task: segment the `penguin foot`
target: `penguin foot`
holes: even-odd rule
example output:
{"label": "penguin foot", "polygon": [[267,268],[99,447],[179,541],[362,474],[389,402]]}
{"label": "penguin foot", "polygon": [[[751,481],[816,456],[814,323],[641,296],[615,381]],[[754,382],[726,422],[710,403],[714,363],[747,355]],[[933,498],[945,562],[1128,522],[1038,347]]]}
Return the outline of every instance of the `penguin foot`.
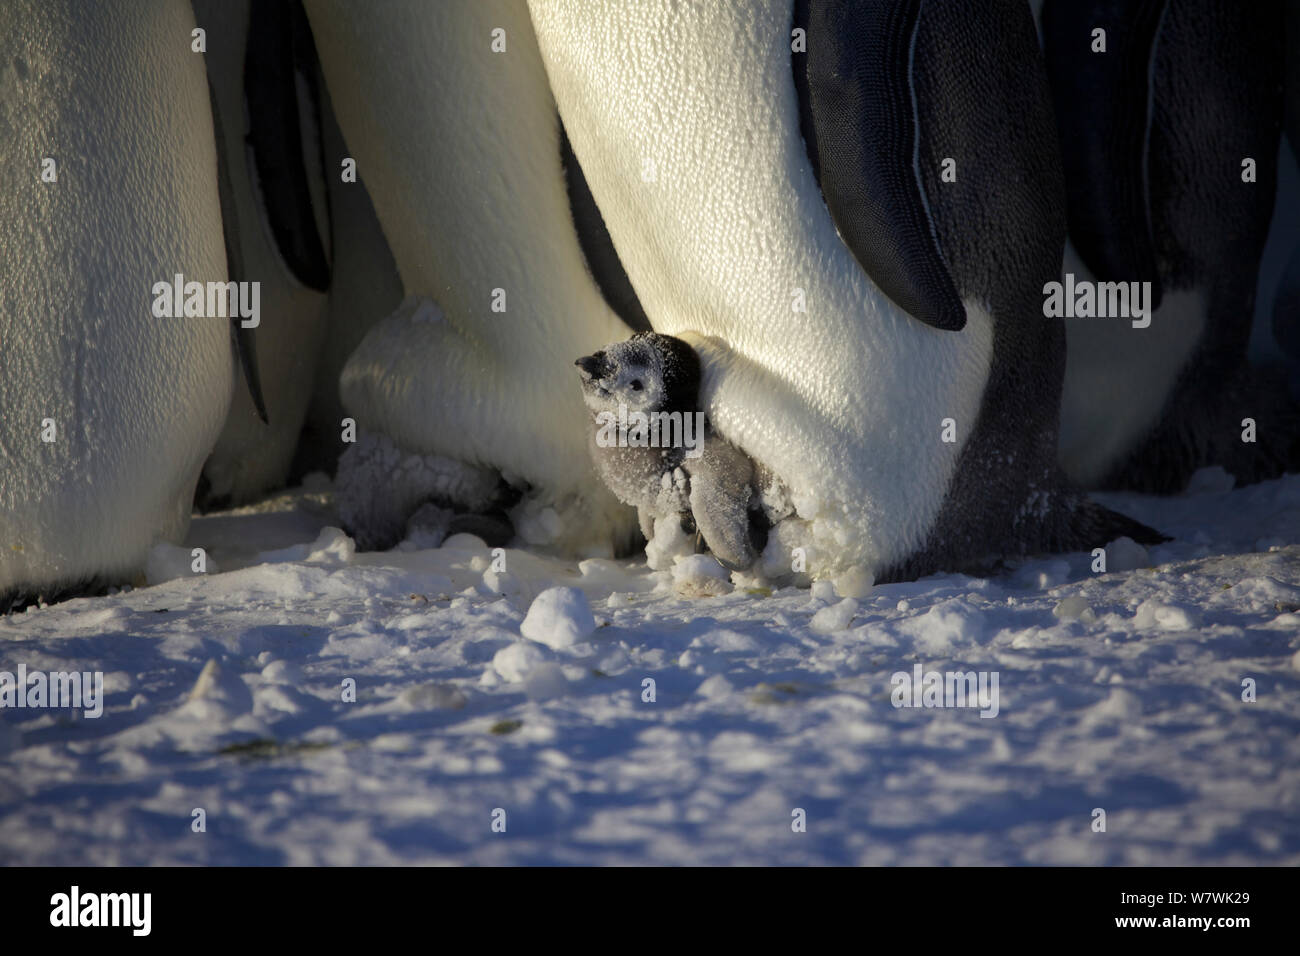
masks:
{"label": "penguin foot", "polygon": [[29,607],[53,604],[81,597],[96,597],[105,595],[110,587],[124,585],[130,582],[124,579],[114,582],[98,576],[86,580],[54,587],[34,588],[21,586],[10,588],[0,593],[0,616],[21,612]]}
{"label": "penguin foot", "polygon": [[1070,524],[1070,533],[1073,540],[1053,550],[1068,551],[1090,550],[1107,545],[1119,537],[1127,537],[1143,545],[1154,545],[1173,540],[1167,536],[1134,519],[1105,507],[1090,499],[1082,498],[1073,513]]}

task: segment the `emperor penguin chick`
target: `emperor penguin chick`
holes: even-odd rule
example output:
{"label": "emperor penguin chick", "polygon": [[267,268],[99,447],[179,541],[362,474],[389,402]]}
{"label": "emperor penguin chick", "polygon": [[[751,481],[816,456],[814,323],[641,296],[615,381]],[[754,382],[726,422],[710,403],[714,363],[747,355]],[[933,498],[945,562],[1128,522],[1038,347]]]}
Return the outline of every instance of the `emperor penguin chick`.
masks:
{"label": "emperor penguin chick", "polygon": [[701,368],[697,352],[682,339],[646,331],[576,360],[582,379],[583,399],[593,418],[588,444],[599,476],[619,500],[637,508],[640,527],[649,542],[655,535],[655,520],[677,516],[688,533],[697,528],[710,552],[727,568],[740,571],[752,567],[764,545],[767,531],[756,487],[756,468],[750,458],[714,431],[699,406]]}

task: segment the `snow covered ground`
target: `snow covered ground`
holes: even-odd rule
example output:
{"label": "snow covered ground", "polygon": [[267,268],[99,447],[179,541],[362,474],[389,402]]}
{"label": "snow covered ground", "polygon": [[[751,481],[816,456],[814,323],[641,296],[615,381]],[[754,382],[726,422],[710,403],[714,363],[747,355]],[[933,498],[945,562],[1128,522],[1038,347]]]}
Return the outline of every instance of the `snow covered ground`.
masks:
{"label": "snow covered ground", "polygon": [[[858,602],[842,602],[825,588],[684,598],[670,574],[649,572],[642,561],[568,563],[510,549],[502,575],[479,540],[460,536],[438,549],[358,554],[337,530],[328,492],[299,490],[254,508],[195,520],[191,538],[221,571],[0,618],[0,671],[104,671],[106,702],[97,720],[67,710],[0,709],[0,862],[69,864],[704,863],[971,864],[1006,863],[1207,864],[1300,863],[1300,476],[1226,492],[1212,471],[1198,476],[1199,492],[1166,499],[1106,495],[1106,502],[1177,537],[1151,550],[1112,548],[1110,574],[1092,574],[1088,555],[1041,558],[987,580],[952,575],[875,588]],[[978,708],[895,708],[892,675],[923,670],[997,674],[998,715],[982,718]],[[535,595],[555,585],[579,588],[591,604],[553,593],[520,630]],[[179,556],[160,548],[152,572],[172,574]],[[1094,832],[1094,808],[1105,810],[1105,832]],[[355,680],[355,702],[343,700],[345,679]],[[195,808],[203,809],[207,830],[194,832]]]}

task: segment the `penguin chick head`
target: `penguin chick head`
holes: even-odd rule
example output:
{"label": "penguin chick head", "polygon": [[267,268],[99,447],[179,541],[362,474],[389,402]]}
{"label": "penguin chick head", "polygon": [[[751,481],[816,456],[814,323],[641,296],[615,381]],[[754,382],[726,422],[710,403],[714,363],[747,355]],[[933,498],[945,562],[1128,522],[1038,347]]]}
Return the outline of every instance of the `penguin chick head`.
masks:
{"label": "penguin chick head", "polygon": [[700,380],[700,361],[694,349],[683,340],[653,332],[644,332],[576,360],[582,380],[584,402],[593,413],[608,411],[616,413],[621,404],[629,411],[652,412],[693,411],[697,409]]}

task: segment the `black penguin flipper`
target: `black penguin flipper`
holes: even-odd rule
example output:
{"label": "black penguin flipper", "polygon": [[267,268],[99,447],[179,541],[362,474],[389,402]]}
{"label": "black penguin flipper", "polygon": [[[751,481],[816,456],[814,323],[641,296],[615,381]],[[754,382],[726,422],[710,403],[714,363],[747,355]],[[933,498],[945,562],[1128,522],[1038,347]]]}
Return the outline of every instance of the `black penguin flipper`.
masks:
{"label": "black penguin flipper", "polygon": [[[1150,87],[1149,72],[1167,0],[1047,0],[1042,16],[1043,43],[1056,112],[1066,179],[1070,236],[1083,261],[1100,281],[1151,281],[1152,308],[1160,306],[1161,290],[1151,221],[1146,169]],[[1094,30],[1104,30],[1105,52],[1093,52]]]}
{"label": "black penguin flipper", "polygon": [[270,425],[260,378],[254,330],[243,326],[239,317],[232,317],[231,322],[232,338],[237,358],[252,401],[259,418],[266,425]]}
{"label": "black penguin flipper", "polygon": [[865,4],[844,0],[811,0],[808,10],[806,70],[808,118],[800,125],[814,136],[809,148],[819,172],[822,193],[840,235],[873,282],[901,308],[933,328],[955,331],[965,327],[965,310],[943,255],[917,166],[917,107],[912,79],[913,47],[922,0],[881,0]]}
{"label": "black penguin flipper", "polygon": [[[227,262],[227,273],[230,280],[239,282],[246,275],[239,240],[239,226],[237,209],[224,146],[226,135],[221,123],[214,90],[209,80],[210,101],[217,151],[219,199],[222,216],[223,236]],[[230,322],[232,346],[258,416],[265,425],[270,423],[264,399],[257,360],[254,329],[242,326],[242,319],[237,315],[231,315]]]}
{"label": "black penguin flipper", "polygon": [[[328,223],[318,219],[316,207],[326,202],[323,192],[324,171],[320,137],[318,71],[310,29],[300,0],[280,0],[252,4],[244,68],[245,101],[248,115],[248,141],[255,186],[278,251],[293,275],[305,286],[321,293],[329,288],[331,271],[327,249]],[[321,184],[321,194],[313,199],[312,176]]]}
{"label": "black penguin flipper", "polygon": [[580,246],[591,274],[607,303],[624,323],[635,332],[652,332],[652,327],[617,253],[601,213],[562,124],[560,128],[561,154],[571,212]]}

